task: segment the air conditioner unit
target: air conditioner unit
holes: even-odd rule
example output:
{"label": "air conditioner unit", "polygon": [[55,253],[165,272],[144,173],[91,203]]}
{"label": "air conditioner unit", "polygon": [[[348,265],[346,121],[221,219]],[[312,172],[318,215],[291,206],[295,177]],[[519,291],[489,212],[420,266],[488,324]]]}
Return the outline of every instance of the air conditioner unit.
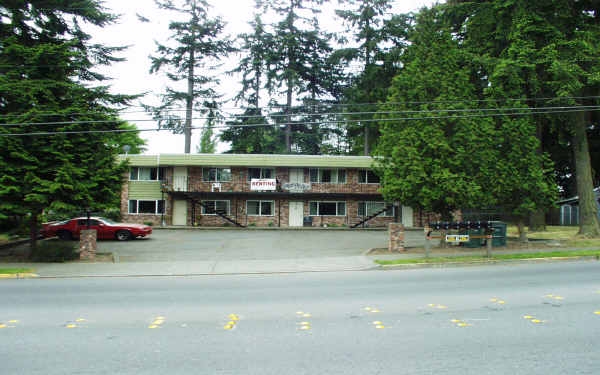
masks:
{"label": "air conditioner unit", "polygon": [[214,192],[216,191],[221,192],[221,184],[219,183],[214,183],[213,182],[211,191]]}

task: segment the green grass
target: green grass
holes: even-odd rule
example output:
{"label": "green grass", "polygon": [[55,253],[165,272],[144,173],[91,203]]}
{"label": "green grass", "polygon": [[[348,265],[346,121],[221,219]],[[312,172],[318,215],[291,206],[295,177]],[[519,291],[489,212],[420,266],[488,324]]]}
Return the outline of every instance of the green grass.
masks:
{"label": "green grass", "polygon": [[461,262],[493,260],[503,260],[526,259],[541,258],[564,257],[595,256],[600,258],[600,250],[585,250],[583,251],[558,251],[534,253],[508,254],[502,254],[494,255],[490,258],[483,256],[467,256],[445,257],[421,258],[390,260],[376,260],[375,262],[381,265],[410,264],[423,263],[438,263]]}
{"label": "green grass", "polygon": [[4,241],[6,242],[10,240],[10,235],[6,233],[0,233],[0,242]]}
{"label": "green grass", "polygon": [[35,270],[32,269],[22,268],[5,268],[7,269],[0,268],[0,274],[8,274],[27,273],[31,273]]}

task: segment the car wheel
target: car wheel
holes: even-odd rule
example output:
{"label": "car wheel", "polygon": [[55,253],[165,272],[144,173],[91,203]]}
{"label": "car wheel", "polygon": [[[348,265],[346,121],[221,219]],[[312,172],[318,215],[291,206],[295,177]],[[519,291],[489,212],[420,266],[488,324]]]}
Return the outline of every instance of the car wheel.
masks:
{"label": "car wheel", "polygon": [[61,230],[62,231],[58,231],[57,235],[59,239],[66,241],[71,240],[72,240],[72,236],[70,232],[69,231]]}
{"label": "car wheel", "polygon": [[116,232],[116,239],[120,241],[125,241],[131,239],[132,237],[130,232],[126,230],[120,230]]}

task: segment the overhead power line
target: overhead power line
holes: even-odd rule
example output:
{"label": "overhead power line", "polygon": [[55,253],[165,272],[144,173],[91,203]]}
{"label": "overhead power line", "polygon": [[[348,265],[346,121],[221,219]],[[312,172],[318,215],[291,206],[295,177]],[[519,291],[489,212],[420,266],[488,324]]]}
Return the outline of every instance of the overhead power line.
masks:
{"label": "overhead power line", "polygon": [[[267,123],[259,124],[246,124],[218,125],[207,127],[191,127],[188,129],[197,130],[204,129],[243,128],[266,127],[283,127],[289,125],[313,125],[354,123],[352,122],[369,123],[374,122],[381,123],[395,121],[417,121],[439,119],[450,119],[473,118],[490,117],[513,116],[529,116],[532,114],[545,114],[568,113],[591,111],[600,111],[600,107],[595,109],[584,109],[568,110],[552,111],[509,113],[475,114],[471,115],[443,116],[415,117],[393,118],[376,119],[323,121],[313,122],[296,122],[272,124]],[[59,135],[82,134],[107,133],[125,133],[136,132],[159,131],[171,131],[174,129],[168,128],[154,128],[152,129],[135,129],[137,130],[125,129],[97,130],[75,131],[43,132],[21,133],[0,133],[0,137],[35,136],[48,136]]]}
{"label": "overhead power line", "polygon": [[[378,115],[392,115],[419,114],[438,113],[442,112],[447,113],[493,112],[506,112],[502,114],[509,115],[513,113],[509,111],[527,111],[539,113],[544,113],[543,111],[569,110],[573,109],[582,110],[593,110],[600,109],[600,106],[558,106],[556,107],[539,107],[489,108],[477,109],[473,108],[457,109],[442,109],[420,110],[396,111],[347,112],[301,113],[279,114],[251,115],[229,115],[229,117],[224,116],[219,120],[224,121],[230,121],[246,119],[265,118],[304,117],[339,116]],[[163,120],[172,120],[168,115],[162,117],[147,119],[125,119],[103,120],[78,120],[43,122],[31,122],[0,124],[2,126],[12,127],[19,126],[76,125],[77,124],[96,124],[120,122],[153,122]],[[208,116],[204,117],[192,117],[192,120],[205,120],[214,119],[215,117]]]}
{"label": "overhead power line", "polygon": [[[567,97],[551,97],[529,98],[482,99],[471,99],[455,100],[433,101],[418,101],[396,102],[374,103],[332,103],[306,104],[288,107],[292,110],[306,108],[314,109],[319,108],[342,107],[389,106],[395,106],[417,104],[445,104],[491,103],[514,102],[514,101],[529,102],[536,102],[564,100],[600,99],[600,96],[571,96]],[[220,107],[216,109],[220,112],[227,110],[237,110],[241,111],[248,110],[259,110],[287,109],[286,105],[279,105],[273,104],[265,106],[257,106]],[[103,112],[92,111],[88,112],[75,112],[71,113],[51,112],[42,112],[34,114],[37,116],[64,116],[106,114]],[[148,113],[148,110],[140,110],[130,111],[125,109],[138,108],[144,108],[140,105],[134,105],[121,109],[111,109],[121,114],[138,113]],[[184,112],[188,110],[184,107],[180,106],[164,107],[164,112]],[[215,110],[215,108],[201,106],[193,109],[193,112]],[[24,116],[28,115],[26,112],[18,115],[0,115],[0,119],[2,118]]]}

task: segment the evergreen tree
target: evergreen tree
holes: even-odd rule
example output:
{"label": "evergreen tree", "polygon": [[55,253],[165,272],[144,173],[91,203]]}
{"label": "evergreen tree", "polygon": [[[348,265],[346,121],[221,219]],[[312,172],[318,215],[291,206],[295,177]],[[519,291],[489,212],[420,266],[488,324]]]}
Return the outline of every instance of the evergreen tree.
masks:
{"label": "evergreen tree", "polygon": [[[556,197],[556,188],[551,177],[551,164],[545,156],[537,153],[538,143],[535,124],[530,117],[510,116],[486,117],[487,108],[476,108],[484,95],[482,82],[485,82],[479,59],[461,46],[447,26],[442,8],[423,9],[417,17],[416,28],[410,39],[411,44],[402,58],[402,69],[394,79],[387,105],[383,109],[389,111],[410,108],[396,103],[421,102],[411,121],[385,121],[377,153],[381,157],[378,161],[383,179],[383,193],[387,200],[398,200],[405,204],[442,214],[443,219],[448,220],[453,211],[459,209],[500,207],[519,218],[521,225],[524,217],[537,208],[550,205]],[[393,119],[397,115],[384,113],[383,118]],[[511,87],[492,88],[502,93]],[[494,95],[493,90],[486,95]]]}
{"label": "evergreen tree", "polygon": [[205,102],[204,107],[207,110],[204,113],[207,117],[204,128],[203,128],[201,133],[200,142],[196,150],[199,153],[207,153],[211,154],[216,152],[216,142],[213,136],[213,129],[222,119],[222,117],[218,111],[218,103],[215,101],[211,102]]}
{"label": "evergreen tree", "polygon": [[275,48],[268,57],[269,69],[266,73],[268,82],[272,82],[276,88],[283,89],[275,94],[285,94],[286,100],[284,105],[279,105],[283,112],[274,115],[286,115],[285,121],[281,121],[283,117],[277,117],[277,122],[285,125],[285,144],[287,152],[309,153],[318,151],[322,136],[317,129],[319,125],[312,126],[303,124],[304,121],[294,121],[295,118],[306,119],[304,107],[294,108],[294,103],[308,96],[313,103],[317,97],[324,95],[329,84],[325,80],[330,71],[323,71],[318,69],[332,66],[325,63],[330,50],[328,36],[323,34],[314,15],[319,13],[318,6],[322,5],[323,0],[258,0],[257,6],[274,12],[282,18],[274,24],[273,39]]}
{"label": "evergreen tree", "polygon": [[245,110],[234,120],[227,123],[230,127],[224,130],[220,136],[221,141],[230,142],[230,152],[239,153],[278,154],[285,151],[283,145],[284,137],[279,127],[271,126],[263,126],[269,122],[260,106],[263,91],[270,95],[275,89],[274,83],[266,73],[270,71],[272,63],[270,57],[275,47],[274,37],[266,28],[261,19],[260,15],[255,15],[254,20],[250,22],[253,32],[249,34],[241,34],[238,38],[241,43],[239,50],[241,54],[240,63],[231,73],[241,75],[241,89],[234,99],[237,104],[242,103],[246,106]]}
{"label": "evergreen tree", "polygon": [[[391,84],[392,79],[398,71],[397,61],[405,46],[405,40],[411,19],[409,15],[396,15],[388,18],[387,13],[391,8],[391,0],[337,0],[345,9],[336,10],[336,14],[341,18],[347,27],[347,31],[352,33],[352,40],[358,46],[341,48],[334,54],[339,60],[355,66],[356,73],[350,75],[348,84],[343,97],[343,102],[349,106],[345,107],[347,112],[360,114],[346,116],[350,122],[348,129],[352,152],[369,155],[373,146],[377,141],[379,134],[377,127],[372,127],[373,116],[368,113],[377,111],[377,103],[385,101],[388,88]],[[348,42],[343,37],[342,42]]]}
{"label": "evergreen tree", "polygon": [[[102,27],[115,22],[115,17],[105,12],[97,0],[83,0],[75,7],[65,2],[41,0],[14,2],[0,7],[0,100],[0,171],[0,219],[12,216],[28,218],[32,250],[36,245],[38,220],[44,210],[69,211],[100,210],[118,205],[123,174],[127,168],[125,163],[117,163],[116,158],[125,143],[138,148],[143,144],[134,134],[113,133],[120,129],[130,130],[131,126],[119,120],[115,108],[125,105],[133,98],[121,95],[111,95],[102,83],[107,78],[92,70],[96,64],[105,65],[121,60],[112,55],[123,49],[91,44],[89,35],[81,30],[78,23],[85,22]],[[102,131],[98,133],[80,134],[81,131]]]}
{"label": "evergreen tree", "polygon": [[[209,71],[216,69],[220,58],[232,52],[231,42],[221,36],[225,23],[219,18],[210,18],[208,12],[209,4],[204,0],[182,0],[177,3],[170,0],[155,0],[156,4],[162,9],[184,15],[187,19],[183,21],[172,21],[168,27],[172,32],[169,44],[157,44],[156,56],[151,56],[152,65],[150,72],[154,74],[164,70],[168,79],[175,83],[185,81],[188,89],[184,92],[170,86],[161,96],[162,102],[160,106],[146,106],[158,122],[159,127],[164,127],[185,135],[185,153],[190,153],[191,146],[192,118],[194,109],[206,101],[212,101],[219,97],[214,87],[219,81],[216,77],[209,75]],[[185,103],[186,112],[184,120],[179,114],[174,114],[169,110],[180,103]],[[202,68],[202,74],[197,73]]]}
{"label": "evergreen tree", "polygon": [[[598,92],[600,67],[597,63],[600,53],[600,29],[598,25],[599,11],[597,2],[589,1],[546,0],[541,2],[516,2],[507,0],[469,1],[451,0],[449,4],[447,15],[453,21],[455,29],[463,40],[465,47],[487,58],[490,63],[486,70],[490,77],[508,76],[520,83],[518,90],[513,86],[509,94],[522,98],[548,97],[557,99],[553,102],[541,103],[547,105],[576,106],[597,104],[597,99],[575,99],[593,96]],[[543,139],[544,144],[558,145],[557,140],[569,137],[574,161],[577,190],[580,200],[580,234],[588,236],[600,236],[597,206],[593,191],[593,176],[588,138],[593,132],[594,114],[574,110],[569,116],[537,116],[537,131],[540,136],[549,135],[555,139]],[[538,102],[522,101],[521,104],[537,109]],[[559,154],[553,158],[559,160],[565,154],[559,149]]]}

